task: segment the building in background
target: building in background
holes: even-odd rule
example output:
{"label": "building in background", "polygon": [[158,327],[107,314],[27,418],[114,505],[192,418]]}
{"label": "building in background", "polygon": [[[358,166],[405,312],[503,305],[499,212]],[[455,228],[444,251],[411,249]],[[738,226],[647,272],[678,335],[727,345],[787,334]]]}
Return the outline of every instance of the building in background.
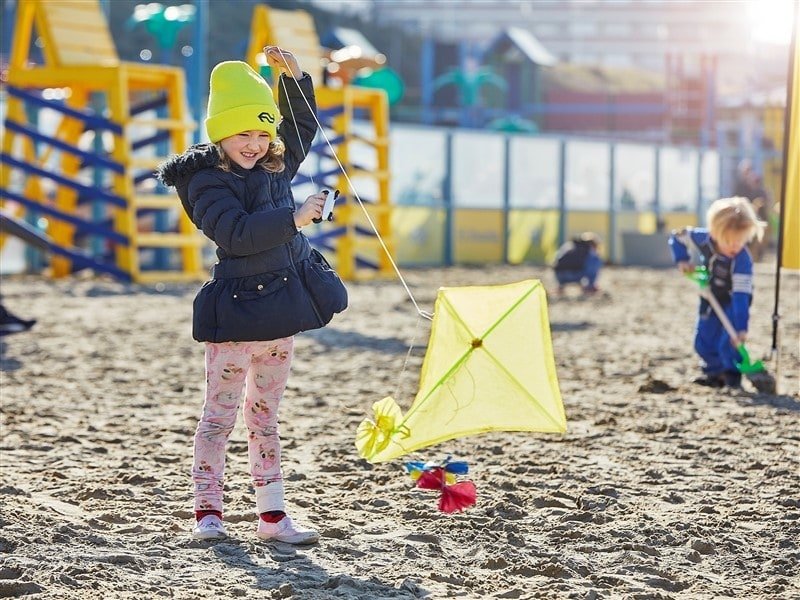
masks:
{"label": "building in background", "polygon": [[722,95],[768,83],[772,77],[786,78],[786,44],[774,44],[783,17],[789,22],[791,13],[791,0],[737,1],[718,2],[701,0],[516,0],[484,1],[404,0],[339,3],[343,10],[369,11],[372,19],[382,25],[397,24],[409,31],[433,36],[436,40],[477,44],[487,44],[501,31],[511,27],[521,27],[532,33],[547,50],[562,62],[613,67],[638,67],[663,73],[680,57],[686,69],[700,69],[700,57],[716,57],[718,92]]}
{"label": "building in background", "polygon": [[[338,0],[319,0],[311,4],[378,28],[397,28],[420,43],[400,45],[396,38],[381,41],[390,62],[406,80],[406,101],[392,112],[398,120],[461,125],[476,122],[474,106],[460,119],[454,116],[460,99],[457,88],[433,89],[425,85],[451,70],[490,67],[505,78],[518,67],[502,63],[505,58],[496,43],[513,30],[522,30],[559,62],[554,66],[539,65],[520,44],[523,78],[510,82],[506,97],[488,85],[480,93],[490,112],[484,123],[496,122],[501,111],[511,113],[504,125],[533,121],[539,131],[595,133],[603,129],[616,140],[629,137],[725,147],[726,162],[722,173],[732,173],[739,159],[750,156],[777,191],[778,137],[770,123],[781,124],[793,6],[798,0]],[[585,112],[554,112],[553,107],[571,102],[589,107]]]}

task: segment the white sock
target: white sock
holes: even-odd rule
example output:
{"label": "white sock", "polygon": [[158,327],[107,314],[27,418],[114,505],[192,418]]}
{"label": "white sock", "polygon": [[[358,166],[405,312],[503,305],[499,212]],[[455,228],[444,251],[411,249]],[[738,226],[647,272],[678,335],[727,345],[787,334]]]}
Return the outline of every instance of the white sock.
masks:
{"label": "white sock", "polygon": [[255,487],[256,495],[256,506],[258,514],[271,511],[285,511],[284,488],[283,481],[275,481],[263,486]]}

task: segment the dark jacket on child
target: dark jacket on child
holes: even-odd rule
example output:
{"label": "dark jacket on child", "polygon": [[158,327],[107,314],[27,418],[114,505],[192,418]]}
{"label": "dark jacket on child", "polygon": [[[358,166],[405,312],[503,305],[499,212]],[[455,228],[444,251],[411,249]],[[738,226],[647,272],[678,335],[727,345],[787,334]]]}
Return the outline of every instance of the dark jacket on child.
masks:
{"label": "dark jacket on child", "polygon": [[307,293],[306,279],[331,271],[321,254],[311,249],[308,240],[295,226],[293,216],[295,205],[290,183],[309,151],[317,129],[314,113],[316,107],[311,77],[306,74],[299,81],[282,75],[278,85],[278,106],[283,119],[277,131],[285,145],[285,170],[272,174],[259,167],[247,170],[232,162],[230,172],[219,168],[220,156],[214,144],[199,144],[172,158],[159,168],[158,175],[164,184],[175,187],[184,208],[194,224],[217,245],[218,262],[213,266],[212,279],[204,284],[194,300],[193,337],[198,341],[218,342],[272,340],[322,326],[325,297],[316,300]]}
{"label": "dark jacket on child", "polygon": [[553,265],[554,270],[558,272],[563,271],[583,271],[588,257],[594,247],[591,242],[579,239],[574,239],[569,242],[561,246],[557,252]]}

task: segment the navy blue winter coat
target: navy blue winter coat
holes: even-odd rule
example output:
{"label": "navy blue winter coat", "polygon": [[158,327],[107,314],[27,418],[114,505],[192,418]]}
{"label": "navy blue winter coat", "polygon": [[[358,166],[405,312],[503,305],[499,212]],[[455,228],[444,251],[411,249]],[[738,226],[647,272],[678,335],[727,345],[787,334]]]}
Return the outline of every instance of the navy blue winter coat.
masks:
{"label": "navy blue winter coat", "polygon": [[171,158],[158,169],[162,183],[175,187],[184,208],[194,224],[217,245],[218,262],[213,267],[212,279],[205,283],[194,300],[193,337],[198,341],[218,342],[271,340],[323,326],[333,314],[346,308],[346,294],[342,301],[343,286],[322,256],[311,248],[305,236],[295,228],[293,216],[295,205],[290,184],[313,141],[317,128],[313,112],[316,108],[312,79],[306,73],[299,81],[282,75],[278,87],[278,105],[283,119],[277,130],[286,147],[285,168],[281,173],[270,173],[258,167],[248,170],[233,164],[230,173],[219,169],[219,153],[213,144],[196,144],[182,154]]}

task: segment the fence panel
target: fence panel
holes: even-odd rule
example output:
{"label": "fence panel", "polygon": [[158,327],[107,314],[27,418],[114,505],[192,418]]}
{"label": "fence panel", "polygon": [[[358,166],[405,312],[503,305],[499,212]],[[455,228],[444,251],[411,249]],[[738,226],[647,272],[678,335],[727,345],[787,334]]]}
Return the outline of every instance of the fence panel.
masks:
{"label": "fence panel", "polygon": [[559,140],[552,138],[536,138],[525,136],[511,136],[510,147],[509,204],[512,209],[553,209],[558,207]]}
{"label": "fence panel", "polygon": [[661,212],[686,212],[695,213],[698,201],[698,150],[666,146],[661,148],[659,164],[660,174],[659,204]]}

